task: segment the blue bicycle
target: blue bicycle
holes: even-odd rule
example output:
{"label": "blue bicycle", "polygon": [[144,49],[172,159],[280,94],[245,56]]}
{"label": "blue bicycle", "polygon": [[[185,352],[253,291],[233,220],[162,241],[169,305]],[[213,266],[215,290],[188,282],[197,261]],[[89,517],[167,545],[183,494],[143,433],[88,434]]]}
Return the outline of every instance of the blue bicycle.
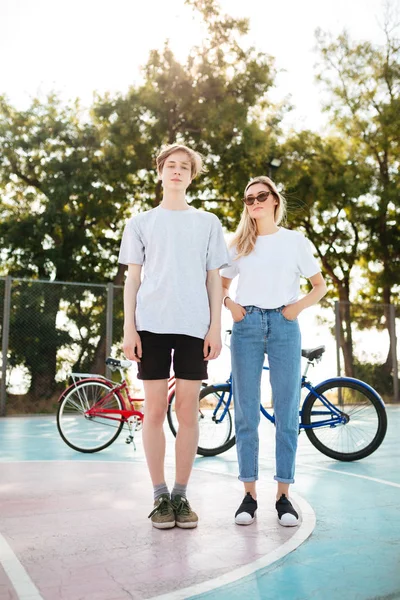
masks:
{"label": "blue bicycle", "polygon": [[[307,389],[308,393],[301,404],[299,412],[299,434],[303,429],[311,442],[320,452],[331,458],[342,461],[353,461],[367,457],[379,447],[385,436],[387,428],[387,416],[383,401],[379,395],[371,386],[357,379],[345,377],[336,377],[322,382],[315,386],[306,378],[309,366],[321,359],[325,349],[325,345],[312,349],[302,350],[302,356],[308,360],[301,381],[301,387]],[[200,433],[198,454],[205,456],[214,456],[222,453],[234,446],[236,441],[234,433],[232,375],[226,382],[207,386],[202,389],[199,398],[199,415]],[[168,409],[168,423],[175,436],[178,425],[174,407],[176,398],[172,397]],[[260,411],[271,423],[275,423],[274,415],[267,410],[260,403]],[[270,369],[265,365],[264,370]]]}

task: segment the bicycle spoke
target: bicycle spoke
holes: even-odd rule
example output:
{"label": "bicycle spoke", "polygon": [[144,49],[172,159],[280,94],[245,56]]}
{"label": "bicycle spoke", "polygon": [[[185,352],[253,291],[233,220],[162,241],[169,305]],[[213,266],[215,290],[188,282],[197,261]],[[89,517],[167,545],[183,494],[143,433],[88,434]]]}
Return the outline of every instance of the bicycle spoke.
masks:
{"label": "bicycle spoke", "polygon": [[[58,428],[65,441],[75,449],[85,452],[91,452],[99,450],[110,444],[119,433],[123,425],[121,418],[117,413],[112,413],[112,418],[107,418],[107,412],[97,415],[95,411],[96,405],[103,410],[121,410],[122,406],[118,397],[106,383],[100,382],[81,381],[69,391],[60,406],[57,418]],[[87,415],[89,410],[93,411],[93,415]]]}
{"label": "bicycle spoke", "polygon": [[[321,392],[315,391],[319,396],[311,396],[305,407],[303,415],[303,421],[305,425],[309,424],[313,427],[306,429],[307,436],[318,449],[329,456],[343,460],[352,460],[369,455],[381,442],[386,432],[386,415],[384,409],[379,400],[374,397],[373,393],[358,382],[338,379],[338,383],[331,382],[324,387],[320,386]],[[335,410],[339,411],[343,422],[335,421]]]}
{"label": "bicycle spoke", "polygon": [[[220,448],[225,445],[234,434],[232,432],[232,416],[231,411],[225,411],[226,405],[229,395],[226,391],[221,392],[213,390],[199,400],[199,439],[198,446],[199,450],[211,451]],[[174,432],[178,431],[179,424],[174,408],[175,406],[175,397],[171,404],[169,412],[172,425]]]}

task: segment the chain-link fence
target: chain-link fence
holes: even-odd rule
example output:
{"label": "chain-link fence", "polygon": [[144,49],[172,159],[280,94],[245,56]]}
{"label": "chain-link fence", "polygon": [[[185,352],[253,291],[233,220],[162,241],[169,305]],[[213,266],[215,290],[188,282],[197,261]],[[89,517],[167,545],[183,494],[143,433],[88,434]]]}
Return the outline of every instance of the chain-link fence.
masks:
{"label": "chain-link fence", "polygon": [[1,402],[1,414],[40,413],[55,412],[58,395],[64,387],[67,376],[71,371],[106,374],[105,359],[112,351],[118,352],[121,342],[123,315],[123,300],[122,287],[111,284],[82,284],[7,278],[1,280],[2,357]]}
{"label": "chain-link fence", "polygon": [[[0,325],[2,348],[0,392],[0,415],[31,413],[52,413],[56,410],[58,396],[64,388],[66,379],[71,372],[97,373],[109,376],[104,362],[107,355],[121,356],[123,324],[123,287],[110,284],[84,284],[8,278],[0,278]],[[399,324],[394,306],[376,305],[360,305],[336,302],[334,315],[330,311],[325,323],[324,341],[332,339],[334,356],[334,337],[330,338],[329,329],[336,339],[337,373],[362,379],[377,389],[387,402],[399,401],[398,378],[398,355],[396,328]],[[329,377],[335,373],[332,362],[329,369]]]}

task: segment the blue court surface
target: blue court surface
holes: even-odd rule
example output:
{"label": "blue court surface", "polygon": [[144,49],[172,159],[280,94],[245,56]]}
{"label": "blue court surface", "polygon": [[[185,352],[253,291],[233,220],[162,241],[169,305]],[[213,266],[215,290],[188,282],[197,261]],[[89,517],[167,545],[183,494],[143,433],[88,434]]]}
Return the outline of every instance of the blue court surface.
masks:
{"label": "blue court surface", "polygon": [[[388,433],[381,447],[370,457],[355,463],[336,462],[319,453],[301,433],[293,498],[303,518],[299,528],[282,528],[277,524],[274,509],[274,427],[262,419],[260,427],[260,446],[259,519],[250,527],[237,527],[232,518],[242,496],[242,485],[237,479],[236,448],[218,457],[196,459],[188,496],[200,519],[197,530],[152,530],[147,516],[152,507],[152,490],[144,459],[140,433],[136,436],[136,450],[124,443],[124,434],[109,449],[93,455],[77,453],[64,444],[57,433],[55,416],[0,418],[0,600],[114,600],[156,598],[166,600],[201,598],[213,600],[257,599],[392,600],[400,598],[400,406],[388,406]],[[168,429],[166,470],[169,484],[173,483],[174,439]]]}

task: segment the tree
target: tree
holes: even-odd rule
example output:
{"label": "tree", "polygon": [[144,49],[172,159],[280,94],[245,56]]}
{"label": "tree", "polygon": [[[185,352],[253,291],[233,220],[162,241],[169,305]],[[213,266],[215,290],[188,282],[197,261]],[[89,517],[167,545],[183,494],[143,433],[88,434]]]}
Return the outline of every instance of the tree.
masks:
{"label": "tree", "polygon": [[[0,98],[0,185],[2,189],[0,235],[4,270],[16,277],[29,277],[42,280],[83,281],[88,283],[101,280],[112,280],[116,283],[122,283],[122,269],[116,270],[116,250],[127,211],[127,183],[117,170],[114,162],[104,159],[107,140],[102,129],[82,118],[78,103],[63,108],[55,96],[50,96],[45,104],[35,99],[30,108],[24,111],[16,111],[4,98]],[[10,341],[15,361],[23,351],[24,361],[32,376],[30,394],[36,397],[50,395],[54,387],[58,348],[69,341],[68,336],[57,333],[56,320],[63,293],[62,286],[43,285],[38,296],[21,292],[14,295],[13,320]],[[73,298],[69,289],[69,301],[72,306],[79,301],[80,292]],[[88,358],[96,362],[93,348]]]}
{"label": "tree", "polygon": [[[318,77],[331,95],[326,107],[336,128],[345,136],[358,144],[363,154],[365,163],[374,171],[368,208],[368,238],[363,261],[369,284],[369,288],[364,296],[374,303],[383,303],[386,325],[388,329],[391,348],[395,342],[389,319],[390,305],[399,301],[400,279],[400,233],[398,225],[400,214],[400,202],[399,198],[400,180],[399,166],[400,160],[399,132],[400,128],[400,43],[389,12],[386,12],[384,29],[386,40],[385,45],[380,47],[367,42],[354,43],[345,32],[335,40],[318,30],[317,37],[321,61]],[[392,364],[390,349],[384,367],[389,374]]]}
{"label": "tree", "polygon": [[[141,130],[155,152],[164,144],[175,142],[186,143],[206,156],[207,173],[193,183],[189,190],[196,206],[200,206],[204,200],[223,199],[232,200],[240,196],[250,175],[264,171],[276,143],[283,108],[273,106],[268,102],[267,93],[273,83],[274,71],[272,58],[251,48],[243,49],[238,42],[248,29],[248,19],[236,19],[221,14],[218,4],[213,0],[188,0],[187,4],[200,13],[205,22],[208,32],[201,47],[194,47],[184,65],[177,61],[167,42],[162,51],[153,50],[144,69],[144,83],[137,89],[132,87],[126,97],[99,99],[94,111],[96,116],[100,114],[110,122],[111,143],[119,147],[128,147],[132,114],[139,118]],[[137,189],[136,202],[145,206],[157,206],[162,197],[162,190],[154,169],[154,163],[150,161],[141,175],[141,184]],[[237,221],[242,206],[221,203],[212,209],[229,225]]]}
{"label": "tree", "polygon": [[357,146],[338,137],[323,138],[314,132],[305,131],[291,135],[281,149],[285,159],[278,175],[284,183],[284,189],[288,204],[289,226],[303,229],[307,237],[314,244],[330,289],[327,301],[332,305],[331,298],[339,298],[341,315],[340,324],[340,345],[343,352],[345,371],[348,376],[353,376],[353,350],[350,307],[353,273],[365,244],[366,232],[365,222],[369,213],[365,198],[371,182],[371,169],[363,163]]}
{"label": "tree", "polygon": [[[180,141],[191,145],[205,154],[208,172],[190,191],[195,205],[221,198],[233,199],[239,196],[250,175],[263,170],[274,144],[281,111],[267,103],[267,92],[272,84],[274,72],[272,59],[252,48],[243,50],[238,41],[247,30],[247,22],[222,15],[215,1],[187,2],[205,18],[209,34],[201,48],[194,48],[184,65],[176,60],[167,43],[162,52],[153,51],[144,70],[144,84],[130,89],[129,94],[98,98],[89,114],[82,113],[78,103],[62,106],[54,95],[45,102],[35,100],[26,111],[17,111],[3,97],[0,102],[0,186],[2,190],[0,236],[3,252],[3,272],[35,279],[93,283],[102,280],[122,284],[123,270],[116,262],[123,225],[132,212],[157,205],[161,198],[161,188],[154,169],[155,154],[162,144]],[[58,349],[76,343],[67,332],[57,334],[56,321],[60,306],[81,337],[76,367],[99,372],[104,364],[105,340],[103,290],[91,288],[87,298],[67,287],[43,285],[37,298],[20,291],[14,294],[13,323],[10,341],[14,364],[23,361],[32,376],[30,391],[31,396],[50,395],[54,387]],[[216,209],[228,224],[237,221],[241,206],[230,205]],[[34,316],[27,325],[26,314]]]}

